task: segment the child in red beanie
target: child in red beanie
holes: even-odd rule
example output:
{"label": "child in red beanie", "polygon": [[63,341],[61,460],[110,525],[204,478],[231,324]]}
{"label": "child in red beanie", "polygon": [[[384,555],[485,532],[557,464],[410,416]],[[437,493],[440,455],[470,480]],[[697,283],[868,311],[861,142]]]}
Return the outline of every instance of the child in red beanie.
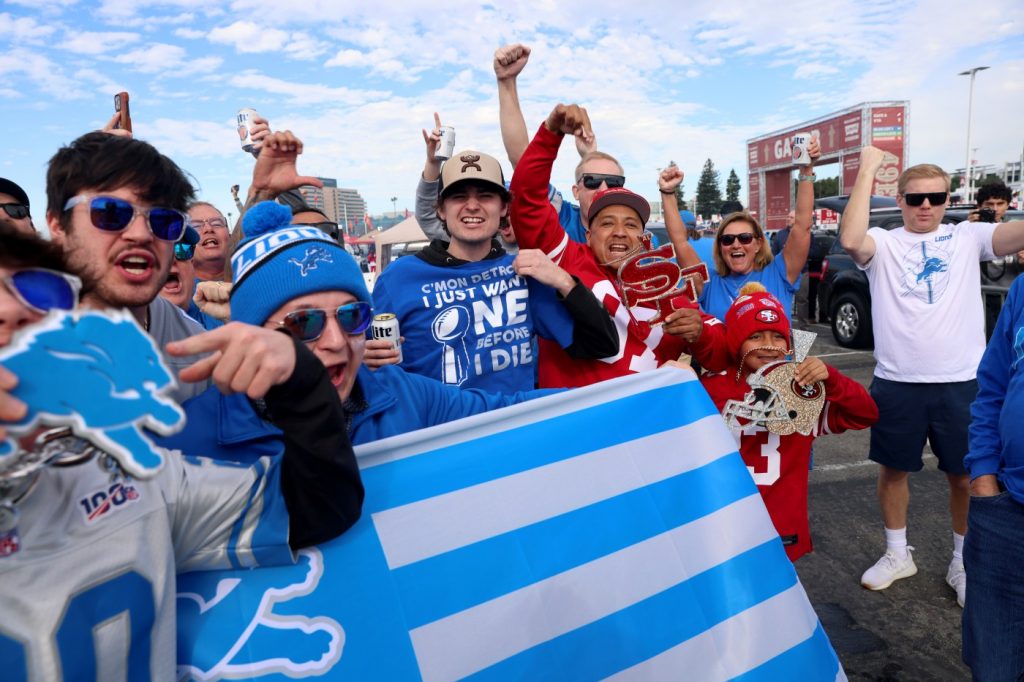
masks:
{"label": "child in red beanie", "polygon": [[[791,561],[812,550],[807,511],[808,468],[812,443],[818,435],[867,428],[878,419],[878,409],[868,392],[858,383],[814,357],[809,357],[798,364],[790,381],[772,396],[772,388],[753,388],[747,381],[749,376],[768,364],[785,360],[792,353],[790,324],[782,304],[759,283],[751,283],[744,286],[728,311],[725,322],[728,351],[734,363],[730,369],[702,377],[701,381],[719,410],[723,411],[738,442],[740,453],[758,488]],[[796,415],[801,397],[810,400],[821,394],[816,382],[823,382],[825,400],[817,419],[808,424],[810,432],[805,435],[798,430],[782,435],[789,427],[768,426],[765,417],[785,420]],[[768,372],[782,372],[781,365]],[[780,384],[767,380],[768,385]]]}

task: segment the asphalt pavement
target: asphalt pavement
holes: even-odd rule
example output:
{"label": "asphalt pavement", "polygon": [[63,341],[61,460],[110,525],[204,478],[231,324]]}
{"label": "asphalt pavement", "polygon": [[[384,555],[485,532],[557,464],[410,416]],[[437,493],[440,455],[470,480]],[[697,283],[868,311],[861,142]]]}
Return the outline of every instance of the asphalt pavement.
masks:
{"label": "asphalt pavement", "polygon": [[[796,562],[797,571],[850,680],[970,680],[970,672],[961,660],[961,610],[957,604],[954,591],[945,584],[945,572],[953,551],[948,509],[948,485],[944,474],[937,470],[935,457],[926,453],[924,470],[910,477],[911,496],[907,535],[918,567],[918,575],[895,582],[889,589],[875,592],[860,587],[860,575],[885,552],[885,540],[876,494],[877,466],[868,459],[869,431],[820,437],[814,445],[814,466],[809,479],[809,510],[814,551]],[[811,324],[803,328],[819,333],[811,352],[868,388],[875,364],[870,351],[853,351],[836,346],[828,326]]]}

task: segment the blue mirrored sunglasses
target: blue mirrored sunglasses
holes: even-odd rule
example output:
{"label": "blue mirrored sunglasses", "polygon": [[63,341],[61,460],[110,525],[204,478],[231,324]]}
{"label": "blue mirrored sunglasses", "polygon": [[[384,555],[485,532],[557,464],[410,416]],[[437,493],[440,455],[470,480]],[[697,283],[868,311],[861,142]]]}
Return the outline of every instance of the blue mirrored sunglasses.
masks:
{"label": "blue mirrored sunglasses", "polygon": [[181,261],[191,260],[194,256],[196,244],[194,244],[183,242],[177,242],[174,246],[174,255],[176,260]]}
{"label": "blue mirrored sunglasses", "polygon": [[97,196],[79,195],[69,199],[64,206],[65,212],[82,203],[89,202],[89,213],[92,224],[99,229],[111,232],[119,232],[125,230],[138,214],[145,215],[150,231],[160,240],[177,242],[184,233],[188,220],[185,214],[174,209],[158,207],[142,209],[123,199],[106,196]]}
{"label": "blue mirrored sunglasses", "polygon": [[[302,309],[287,314],[282,321],[274,323],[286,328],[301,341],[308,342],[318,339],[322,334],[325,327],[329,311],[321,309]],[[353,335],[365,332],[372,318],[372,308],[369,303],[359,301],[346,304],[337,308],[334,313],[340,327],[346,334]]]}
{"label": "blue mirrored sunglasses", "polygon": [[76,307],[81,286],[81,279],[72,275],[47,269],[36,268],[19,270],[8,276],[0,277],[10,292],[24,305],[34,311],[43,314],[54,309],[71,310]]}

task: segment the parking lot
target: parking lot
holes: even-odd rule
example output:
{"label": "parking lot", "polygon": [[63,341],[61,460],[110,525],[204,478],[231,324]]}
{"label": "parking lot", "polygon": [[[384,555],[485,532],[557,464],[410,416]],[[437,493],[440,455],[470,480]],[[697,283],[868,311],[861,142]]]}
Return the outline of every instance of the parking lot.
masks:
{"label": "parking lot", "polygon": [[[908,537],[919,572],[879,593],[860,587],[860,576],[885,550],[882,522],[875,497],[876,465],[867,459],[869,436],[867,431],[818,438],[814,451],[814,470],[810,473],[809,502],[814,551],[796,563],[799,574],[850,680],[970,680],[970,673],[960,660],[960,621],[962,612],[944,579],[952,548],[945,475],[936,469],[934,456],[926,456],[925,470],[912,476]],[[805,327],[820,334],[811,352],[868,387],[875,365],[870,351],[853,351],[836,346],[826,324]]]}

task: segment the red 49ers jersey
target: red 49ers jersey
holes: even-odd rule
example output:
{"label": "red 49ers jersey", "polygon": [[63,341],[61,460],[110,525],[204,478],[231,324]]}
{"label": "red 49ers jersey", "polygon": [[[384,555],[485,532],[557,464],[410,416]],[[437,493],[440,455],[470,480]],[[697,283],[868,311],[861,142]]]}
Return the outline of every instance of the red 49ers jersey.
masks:
{"label": "red 49ers jersey", "polygon": [[[733,434],[737,437],[739,451],[764,500],[766,507],[792,562],[812,549],[807,507],[808,471],[811,447],[815,438],[820,435],[870,427],[878,418],[877,407],[867,391],[858,383],[843,375],[832,367],[828,367],[829,374],[825,382],[826,402],[817,424],[809,435],[794,433],[782,436],[768,432],[762,425],[746,424]],[[741,400],[750,389],[745,381],[737,382],[732,371],[702,376],[701,382],[720,411],[729,399]]]}

